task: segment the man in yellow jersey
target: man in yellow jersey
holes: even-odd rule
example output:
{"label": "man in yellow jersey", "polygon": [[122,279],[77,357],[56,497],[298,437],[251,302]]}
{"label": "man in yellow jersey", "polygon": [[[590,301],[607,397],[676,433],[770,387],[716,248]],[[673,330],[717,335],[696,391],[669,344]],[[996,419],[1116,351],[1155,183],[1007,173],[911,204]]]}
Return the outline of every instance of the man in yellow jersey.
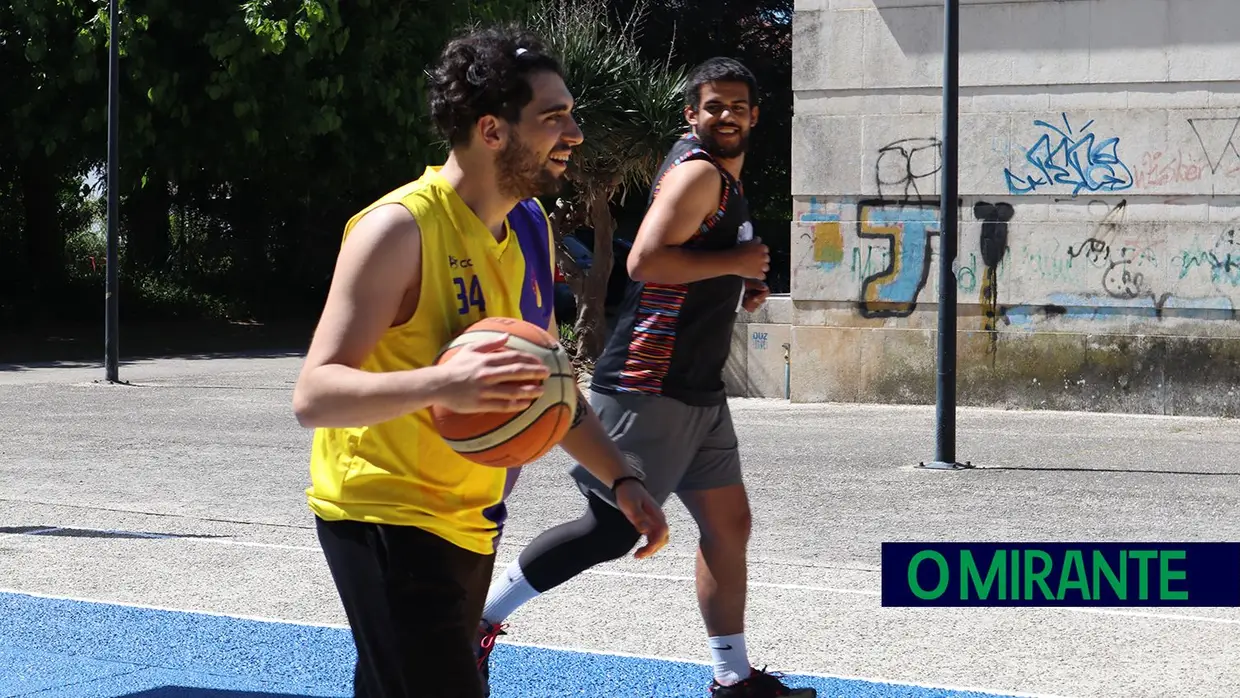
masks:
{"label": "man in yellow jersey", "polygon": [[[428,409],[437,403],[458,411],[520,411],[536,399],[542,388],[521,383],[546,378],[547,370],[537,358],[505,347],[504,339],[470,346],[439,367],[432,364],[441,347],[471,324],[487,316],[519,317],[554,332],[552,228],[536,196],[557,192],[572,148],[582,141],[559,65],[535,36],[516,30],[486,29],[459,36],[446,46],[431,74],[429,98],[432,121],[452,146],[447,162],[371,204],[348,221],[329,293],[292,398],[299,423],[314,429],[308,502],[315,516],[320,542],[350,624],[357,651],[355,695],[475,698],[484,695],[474,652],[482,609],[506,512],[504,502],[519,471],[476,465],[453,452],[434,429]],[[561,446],[613,490],[623,513],[648,539],[636,556],[647,557],[667,543],[665,516],[582,398],[575,422]]]}

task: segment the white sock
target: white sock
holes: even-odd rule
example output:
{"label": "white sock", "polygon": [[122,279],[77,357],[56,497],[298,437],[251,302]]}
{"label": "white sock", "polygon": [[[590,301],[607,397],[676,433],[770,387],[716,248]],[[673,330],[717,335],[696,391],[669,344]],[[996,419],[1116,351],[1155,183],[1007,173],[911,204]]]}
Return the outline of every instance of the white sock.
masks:
{"label": "white sock", "polygon": [[750,674],[751,670],[745,644],[744,633],[731,635],[710,637],[709,642],[714,664],[714,674],[716,681],[723,685],[733,684],[747,678]]}
{"label": "white sock", "polygon": [[494,624],[502,622],[519,607],[540,594],[525,579],[518,561],[514,560],[498,580],[493,583],[489,590],[482,616],[485,621]]}

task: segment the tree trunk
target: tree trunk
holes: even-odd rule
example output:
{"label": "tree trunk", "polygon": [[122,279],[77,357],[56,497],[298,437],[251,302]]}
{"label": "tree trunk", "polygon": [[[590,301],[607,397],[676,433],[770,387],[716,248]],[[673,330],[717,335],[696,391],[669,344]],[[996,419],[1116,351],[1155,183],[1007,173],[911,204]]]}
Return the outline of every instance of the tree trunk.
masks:
{"label": "tree trunk", "polygon": [[613,238],[615,222],[610,210],[611,189],[599,189],[590,192],[587,199],[589,220],[594,232],[593,259],[592,265],[582,284],[582,292],[578,299],[578,315],[575,331],[579,339],[579,351],[582,357],[594,362],[602,354],[607,338],[607,328],[605,312],[606,291],[613,264]]}
{"label": "tree trunk", "polygon": [[[584,274],[574,259],[561,242],[565,235],[579,227],[582,217],[580,211],[571,203],[563,199],[559,199],[550,215],[552,226],[555,248],[554,253],[557,265],[564,277],[565,282],[579,303],[583,292]],[[557,318],[557,322],[565,322],[569,318]]]}

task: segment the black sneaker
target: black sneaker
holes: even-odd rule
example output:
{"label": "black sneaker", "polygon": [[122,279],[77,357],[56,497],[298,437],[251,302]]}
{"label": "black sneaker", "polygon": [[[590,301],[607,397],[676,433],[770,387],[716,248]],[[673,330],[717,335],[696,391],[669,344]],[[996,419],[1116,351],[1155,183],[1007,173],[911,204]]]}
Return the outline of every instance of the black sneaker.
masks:
{"label": "black sneaker", "polygon": [[817,698],[816,688],[804,688],[792,689],[783,684],[780,680],[781,674],[751,668],[751,675],[740,682],[724,686],[713,680],[710,689],[710,694],[715,698]]}
{"label": "black sneaker", "polygon": [[489,666],[488,661],[489,655],[493,649],[496,639],[500,635],[505,635],[506,624],[493,625],[484,620],[480,625],[478,632],[478,645],[475,651],[476,655],[479,674],[483,689],[483,696],[490,697],[489,680]]}

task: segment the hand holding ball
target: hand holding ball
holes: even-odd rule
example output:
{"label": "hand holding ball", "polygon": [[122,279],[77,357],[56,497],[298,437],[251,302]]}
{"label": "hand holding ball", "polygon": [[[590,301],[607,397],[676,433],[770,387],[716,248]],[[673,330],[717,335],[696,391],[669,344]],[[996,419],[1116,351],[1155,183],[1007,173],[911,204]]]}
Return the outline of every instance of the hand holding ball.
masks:
{"label": "hand holding ball", "polygon": [[554,336],[538,326],[518,319],[497,317],[484,319],[472,325],[445,346],[435,361],[436,366],[450,364],[468,378],[444,402],[430,408],[434,424],[449,446],[464,457],[483,465],[506,468],[520,466],[539,458],[560,442],[569,429],[577,403],[577,389],[569,356]]}

